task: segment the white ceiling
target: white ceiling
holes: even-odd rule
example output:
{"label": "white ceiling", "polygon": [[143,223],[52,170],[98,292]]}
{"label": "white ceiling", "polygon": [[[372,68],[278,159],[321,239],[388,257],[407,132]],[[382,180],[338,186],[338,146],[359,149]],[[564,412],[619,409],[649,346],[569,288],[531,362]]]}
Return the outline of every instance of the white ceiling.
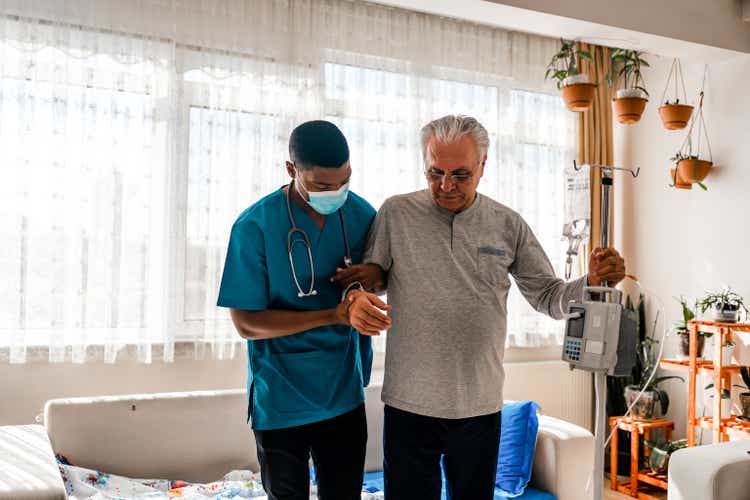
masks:
{"label": "white ceiling", "polygon": [[510,29],[548,36],[582,40],[603,45],[637,49],[662,56],[683,58],[686,62],[696,63],[725,61],[750,55],[750,23],[743,22],[742,4],[737,0],[584,0],[504,0],[374,0],[378,3]]}

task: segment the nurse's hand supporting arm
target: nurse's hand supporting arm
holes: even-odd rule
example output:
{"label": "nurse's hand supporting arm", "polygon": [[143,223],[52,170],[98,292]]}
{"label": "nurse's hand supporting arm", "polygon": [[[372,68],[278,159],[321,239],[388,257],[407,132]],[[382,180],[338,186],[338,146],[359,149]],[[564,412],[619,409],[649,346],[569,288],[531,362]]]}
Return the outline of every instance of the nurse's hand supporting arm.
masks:
{"label": "nurse's hand supporting arm", "polygon": [[357,264],[345,269],[343,268],[337,268],[335,275],[330,278],[330,282],[337,283],[344,288],[355,282],[360,282],[365,290],[373,292],[380,292],[386,289],[387,285],[387,274],[379,265],[370,263],[371,264]]}
{"label": "nurse's hand supporting arm", "polygon": [[242,338],[254,340],[269,339],[297,334],[318,327],[329,325],[350,325],[348,318],[347,304],[343,302],[333,309],[314,311],[270,310],[258,311],[250,311],[231,308],[231,316],[236,329]]}

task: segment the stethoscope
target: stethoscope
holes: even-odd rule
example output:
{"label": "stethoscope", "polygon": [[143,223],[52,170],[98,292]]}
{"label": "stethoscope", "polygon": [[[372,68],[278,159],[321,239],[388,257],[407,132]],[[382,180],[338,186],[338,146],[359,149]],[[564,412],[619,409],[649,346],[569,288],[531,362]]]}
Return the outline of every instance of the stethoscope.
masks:
{"label": "stethoscope", "polygon": [[[313,296],[317,295],[317,290],[314,289],[315,277],[315,273],[310,241],[306,232],[297,226],[292,213],[290,198],[291,191],[294,187],[294,181],[293,179],[287,187],[286,200],[286,205],[291,228],[287,236],[287,248],[289,261],[293,278],[298,291],[298,298]],[[311,279],[308,291],[304,292],[299,282],[294,265],[292,254],[293,246],[297,243],[302,243],[305,247],[307,251],[311,272]],[[338,213],[341,225],[345,248],[344,264],[347,269],[352,266],[352,261],[346,228],[342,209],[338,209]],[[294,238],[295,233],[301,235],[302,239]]]}

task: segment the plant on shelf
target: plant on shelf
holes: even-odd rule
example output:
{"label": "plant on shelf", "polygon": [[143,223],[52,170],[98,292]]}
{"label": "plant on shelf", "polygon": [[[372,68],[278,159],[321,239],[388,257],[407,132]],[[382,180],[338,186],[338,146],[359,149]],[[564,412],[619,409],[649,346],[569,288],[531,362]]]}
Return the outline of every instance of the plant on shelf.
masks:
{"label": "plant on shelf", "polygon": [[[712,153],[703,113],[704,91],[701,90],[699,96],[698,111],[692,116],[686,137],[676,154],[671,159],[673,166],[670,170],[670,177],[672,182],[669,186],[681,189],[692,189],[692,184],[697,184],[704,190],[708,190],[703,182],[713,169]],[[707,68],[704,72],[704,87]]]}
{"label": "plant on shelf", "polygon": [[749,311],[745,305],[743,297],[731,290],[731,287],[724,287],[721,292],[707,292],[707,295],[700,300],[697,304],[703,315],[710,309],[712,312],[712,316],[715,321],[727,323],[736,323],[739,319],[740,315],[740,311],[744,311],[746,318]]}
{"label": "plant on shelf", "polygon": [[622,87],[617,90],[613,101],[614,109],[620,123],[629,124],[639,122],[649,98],[640,68],[649,66],[648,62],[643,58],[644,52],[617,48],[611,52],[611,70],[606,77],[610,87]]}
{"label": "plant on shelf", "polygon": [[739,394],[740,407],[743,420],[750,421],[750,367],[746,366],[742,366],[740,369],[740,373],[744,386],[735,385],[736,387],[744,389],[746,391]]}
{"label": "plant on shelf", "polygon": [[[667,414],[670,400],[667,392],[659,387],[661,383],[671,379],[678,379],[684,382],[683,378],[679,376],[663,376],[654,378],[642,388],[637,385],[630,385],[625,388],[626,407],[632,407],[631,413],[634,419],[651,419]],[[645,384],[658,362],[659,341],[654,339],[653,336],[648,336],[639,344],[638,357],[641,369],[641,379]],[[643,389],[643,393],[637,401],[635,400]],[[656,407],[659,402],[659,408]]]}
{"label": "plant on shelf", "polygon": [[735,343],[731,340],[725,340],[722,344],[722,363],[721,361],[722,366],[730,366],[732,363],[732,359],[735,348]]}
{"label": "plant on shelf", "polygon": [[[682,296],[677,300],[681,303],[682,318],[674,324],[675,331],[680,336],[680,351],[683,358],[688,358],[690,355],[690,338],[688,328],[688,323],[696,317],[694,310],[689,307],[686,299]],[[705,339],[713,334],[699,331],[697,339],[697,350],[696,359],[702,359],[705,345]],[[697,310],[697,304],[693,307]]]}
{"label": "plant on shelf", "polygon": [[[686,127],[692,114],[693,106],[687,104],[687,98],[680,60],[675,58],[672,64],[661,100],[662,104],[658,109],[660,117],[666,129],[671,130],[678,130]],[[671,102],[669,98],[668,91],[671,87],[672,79],[674,82],[674,95]],[[680,97],[679,86],[680,82],[682,86],[682,103],[680,103]]]}
{"label": "plant on shelf", "polygon": [[561,91],[563,99],[569,110],[577,112],[584,111],[590,107],[594,99],[596,88],[596,84],[590,82],[589,76],[580,71],[580,59],[592,60],[591,54],[587,51],[581,50],[577,41],[560,39],[560,49],[552,58],[547,68],[545,79],[552,79],[557,80],[557,86]]}
{"label": "plant on shelf", "polygon": [[[722,388],[721,393],[721,418],[724,419],[729,418],[731,415],[732,404],[731,401],[731,390],[727,388]],[[706,391],[711,391],[707,396],[707,398],[713,400],[714,396],[714,392],[710,390],[715,387],[713,383],[709,383],[705,388]]]}
{"label": "plant on shelf", "polygon": [[687,439],[682,439],[669,441],[662,439],[655,441],[645,441],[646,446],[650,449],[648,460],[649,467],[654,474],[666,474],[668,469],[669,461],[671,454],[676,451],[687,447]]}

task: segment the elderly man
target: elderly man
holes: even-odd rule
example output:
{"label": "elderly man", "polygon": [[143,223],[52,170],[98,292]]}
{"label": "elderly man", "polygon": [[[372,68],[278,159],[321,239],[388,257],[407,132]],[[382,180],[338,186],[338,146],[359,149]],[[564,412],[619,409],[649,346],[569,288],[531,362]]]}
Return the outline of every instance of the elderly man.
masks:
{"label": "elderly man", "polygon": [[[503,397],[506,306],[511,274],[525,298],[538,311],[560,320],[569,301],[581,297],[583,286],[619,282],[625,275],[624,261],[614,249],[596,249],[589,258],[589,275],[568,283],[557,278],[547,256],[526,222],[514,211],[476,191],[486,164],[489,141],[486,129],[472,117],[447,116],[426,124],[421,133],[424,170],[430,189],[392,197],[381,206],[371,229],[362,265],[339,272],[334,279],[345,285],[358,280],[369,290],[387,288],[392,322],[388,337],[382,398],[385,404],[384,435],[385,495],[390,500],[440,499],[442,457],[449,496],[455,500],[493,499]],[[376,334],[382,321],[384,304],[374,295],[362,290],[351,290],[346,299],[350,321],[361,333]]]}

